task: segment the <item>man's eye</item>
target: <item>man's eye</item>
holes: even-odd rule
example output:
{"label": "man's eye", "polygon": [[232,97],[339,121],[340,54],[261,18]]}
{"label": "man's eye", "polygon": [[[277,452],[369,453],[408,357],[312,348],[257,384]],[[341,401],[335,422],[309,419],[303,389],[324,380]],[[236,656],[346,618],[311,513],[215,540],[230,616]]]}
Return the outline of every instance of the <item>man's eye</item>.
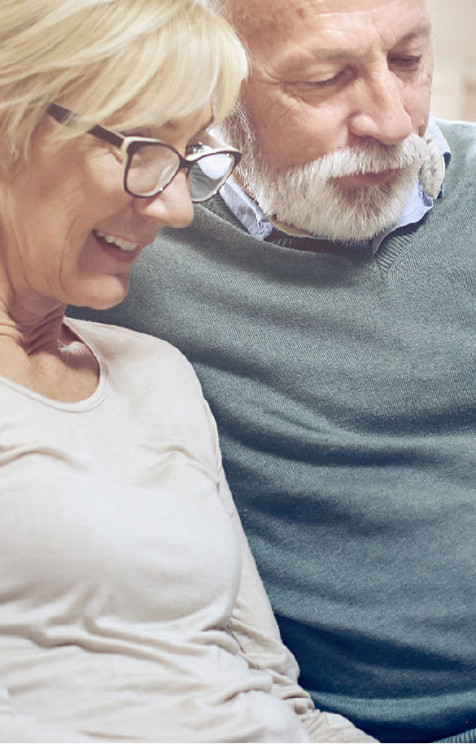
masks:
{"label": "man's eye", "polygon": [[330,86],[336,83],[342,79],[343,73],[339,72],[337,74],[325,79],[312,81],[316,87],[325,87]]}
{"label": "man's eye", "polygon": [[422,60],[422,55],[415,56],[405,56],[395,57],[391,59],[391,64],[407,69],[416,69],[420,64]]}
{"label": "man's eye", "polygon": [[318,80],[312,81],[312,85],[317,89],[331,87],[340,84],[344,82],[352,76],[352,70],[346,68],[340,71],[325,78]]}

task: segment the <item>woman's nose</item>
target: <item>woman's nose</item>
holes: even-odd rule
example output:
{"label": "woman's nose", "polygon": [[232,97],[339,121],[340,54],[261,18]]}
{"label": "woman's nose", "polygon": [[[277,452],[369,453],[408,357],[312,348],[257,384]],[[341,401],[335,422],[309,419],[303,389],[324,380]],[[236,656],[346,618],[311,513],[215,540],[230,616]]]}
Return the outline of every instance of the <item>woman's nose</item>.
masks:
{"label": "woman's nose", "polygon": [[192,222],[194,214],[194,207],[191,200],[187,177],[185,171],[179,171],[170,184],[161,193],[154,197],[146,198],[136,198],[134,201],[134,207],[137,213],[149,220],[154,220],[160,223],[159,227],[164,226],[168,226],[174,228],[183,228],[187,226]]}

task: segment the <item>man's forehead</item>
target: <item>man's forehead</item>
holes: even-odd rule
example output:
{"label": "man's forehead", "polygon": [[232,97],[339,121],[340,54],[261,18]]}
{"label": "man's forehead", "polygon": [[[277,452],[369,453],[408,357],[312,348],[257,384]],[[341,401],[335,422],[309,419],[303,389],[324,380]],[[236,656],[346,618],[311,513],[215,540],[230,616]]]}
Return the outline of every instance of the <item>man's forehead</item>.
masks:
{"label": "man's forehead", "polygon": [[[354,13],[370,10],[377,14],[384,13],[392,6],[403,4],[401,0],[228,0],[228,7],[233,24],[242,38],[252,46],[258,42],[264,43],[274,36],[281,36],[286,34],[286,29],[308,20],[319,21],[325,26],[326,18],[339,14]],[[418,9],[422,10],[426,8],[426,0],[402,0],[409,9]]]}
{"label": "man's forehead", "polygon": [[245,37],[256,32],[260,33],[266,30],[280,25],[292,16],[302,17],[308,13],[319,13],[324,5],[329,0],[231,0],[229,7],[232,17],[233,23]]}

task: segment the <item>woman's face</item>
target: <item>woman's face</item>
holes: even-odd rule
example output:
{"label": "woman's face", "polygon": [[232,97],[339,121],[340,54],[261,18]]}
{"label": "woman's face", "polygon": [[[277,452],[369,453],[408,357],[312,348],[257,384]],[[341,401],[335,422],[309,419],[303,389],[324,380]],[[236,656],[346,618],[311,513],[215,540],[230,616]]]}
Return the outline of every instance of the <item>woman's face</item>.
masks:
{"label": "woman's face", "polygon": [[[181,171],[160,196],[143,199],[135,198],[124,192],[122,184],[122,156],[118,149],[86,134],[52,149],[60,125],[52,121],[45,124],[35,136],[31,161],[7,178],[0,176],[0,297],[26,312],[57,307],[57,303],[106,308],[122,301],[128,290],[131,268],[143,248],[153,240],[162,226],[185,227],[194,218],[185,173]],[[196,114],[155,129],[138,130],[128,134],[157,138],[171,145],[184,155],[187,146],[200,140],[211,117],[211,108],[207,106]]]}

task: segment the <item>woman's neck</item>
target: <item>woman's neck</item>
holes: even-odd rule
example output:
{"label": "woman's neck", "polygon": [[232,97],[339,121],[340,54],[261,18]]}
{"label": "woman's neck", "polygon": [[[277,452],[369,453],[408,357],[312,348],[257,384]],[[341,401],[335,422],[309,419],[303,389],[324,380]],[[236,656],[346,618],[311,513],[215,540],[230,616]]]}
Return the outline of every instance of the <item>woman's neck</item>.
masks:
{"label": "woman's neck", "polygon": [[65,306],[58,307],[46,313],[37,313],[27,312],[23,309],[15,309],[15,311],[5,311],[0,302],[0,340],[14,342],[28,356],[34,355],[44,349],[53,349],[60,344],[64,336],[64,326],[63,326]]}
{"label": "woman's neck", "polygon": [[12,381],[51,399],[66,402],[74,402],[88,398],[96,389],[99,378],[99,370],[97,361],[91,351],[64,323],[64,306],[58,306],[45,313],[26,312],[24,307],[6,311],[0,302],[0,375]]}

